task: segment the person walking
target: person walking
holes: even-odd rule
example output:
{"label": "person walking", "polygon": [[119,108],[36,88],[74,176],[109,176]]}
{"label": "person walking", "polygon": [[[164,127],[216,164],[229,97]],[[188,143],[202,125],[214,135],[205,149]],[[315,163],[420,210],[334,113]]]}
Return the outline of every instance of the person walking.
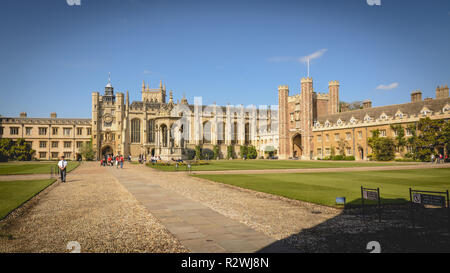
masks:
{"label": "person walking", "polygon": [[121,169],[123,169],[124,159],[123,155],[120,155],[120,165]]}
{"label": "person walking", "polygon": [[60,170],[61,180],[61,182],[65,183],[66,181],[66,168],[68,164],[66,160],[65,162],[65,157],[63,156],[61,156],[61,160],[58,162],[58,166]]}

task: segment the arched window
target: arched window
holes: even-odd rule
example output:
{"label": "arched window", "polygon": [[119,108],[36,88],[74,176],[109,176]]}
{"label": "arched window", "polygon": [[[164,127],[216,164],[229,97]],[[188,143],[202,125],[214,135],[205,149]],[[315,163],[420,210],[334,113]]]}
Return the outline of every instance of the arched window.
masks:
{"label": "arched window", "polygon": [[221,122],[217,124],[218,128],[217,129],[217,144],[223,144],[225,141],[225,130],[226,126],[225,122]]}
{"label": "arched window", "polygon": [[148,121],[148,142],[153,143],[155,140],[155,121],[153,119]]}
{"label": "arched window", "polygon": [[140,143],[140,120],[138,119],[133,119],[131,122],[131,142],[134,143]]}
{"label": "arched window", "polygon": [[205,122],[204,121],[203,128],[203,143],[207,144],[211,143],[211,122],[207,122],[209,121]]}
{"label": "arched window", "polygon": [[250,134],[249,127],[249,123],[246,123],[245,126],[245,145],[248,145],[250,142]]}
{"label": "arched window", "polygon": [[162,146],[165,147],[169,146],[168,145],[168,138],[167,131],[168,133],[167,126],[164,124],[163,124],[159,127],[161,127]]}
{"label": "arched window", "polygon": [[233,135],[232,142],[234,144],[236,144],[238,139],[238,123],[236,122],[233,123],[233,127],[232,129],[233,133],[232,137]]}

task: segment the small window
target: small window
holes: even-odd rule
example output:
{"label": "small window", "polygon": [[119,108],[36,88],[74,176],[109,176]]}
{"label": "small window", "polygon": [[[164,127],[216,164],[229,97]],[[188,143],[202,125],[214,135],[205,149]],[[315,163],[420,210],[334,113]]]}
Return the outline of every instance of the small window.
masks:
{"label": "small window", "polygon": [[83,128],[77,128],[77,135],[82,135],[83,133]]}
{"label": "small window", "polygon": [[347,147],[346,150],[346,155],[352,155],[352,152],[350,147]]}
{"label": "small window", "polygon": [[326,148],[325,150],[325,154],[328,155],[332,154],[331,153],[331,152],[330,148]]}
{"label": "small window", "polygon": [[71,128],[64,128],[63,131],[64,136],[70,136],[71,134]]}
{"label": "small window", "polygon": [[58,135],[58,128],[57,127],[53,127],[52,130],[52,135]]}
{"label": "small window", "polygon": [[386,130],[380,130],[380,136],[382,137],[386,137]]}
{"label": "small window", "polygon": [[64,148],[71,148],[72,144],[71,146],[72,142],[70,141],[64,141]]}
{"label": "small window", "polygon": [[91,128],[87,128],[87,135],[91,135]]}
{"label": "small window", "polygon": [[317,141],[320,142],[322,141],[322,136],[320,135],[317,136]]}
{"label": "small window", "polygon": [[31,135],[32,131],[32,127],[26,127],[26,135]]}
{"label": "small window", "polygon": [[52,159],[57,159],[58,157],[58,152],[52,152],[51,155]]}
{"label": "small window", "polygon": [[43,159],[47,157],[46,152],[39,152],[39,158]]}
{"label": "small window", "polygon": [[358,131],[358,138],[361,139],[362,139],[362,131]]}
{"label": "small window", "polygon": [[10,127],[10,134],[13,135],[18,135],[19,133],[19,127]]}
{"label": "small window", "polygon": [[338,133],[334,134],[334,137],[335,141],[339,141],[340,137],[340,135],[341,134]]}
{"label": "small window", "polygon": [[326,140],[328,143],[329,139],[329,134],[326,134]]}
{"label": "small window", "polygon": [[79,148],[81,148],[83,144],[83,142],[81,141],[77,141],[76,143],[76,147]]}
{"label": "small window", "polygon": [[46,148],[47,146],[47,141],[40,141],[39,143],[39,147],[42,148]]}
{"label": "small window", "polygon": [[58,148],[58,141],[52,141],[52,148]]}
{"label": "small window", "polygon": [[346,134],[346,138],[347,140],[351,140],[351,133],[347,132]]}
{"label": "small window", "polygon": [[45,127],[40,127],[39,130],[39,135],[46,135],[47,133],[47,128]]}
{"label": "small window", "polygon": [[322,150],[323,149],[319,148],[317,150],[317,155],[320,156],[322,155]]}
{"label": "small window", "polygon": [[71,152],[64,152],[64,156],[66,159],[70,159],[71,157]]}

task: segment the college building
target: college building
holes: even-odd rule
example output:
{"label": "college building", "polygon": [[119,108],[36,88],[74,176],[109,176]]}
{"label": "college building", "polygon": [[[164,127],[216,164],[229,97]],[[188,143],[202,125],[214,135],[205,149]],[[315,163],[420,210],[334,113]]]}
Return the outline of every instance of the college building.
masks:
{"label": "college building", "polygon": [[[420,91],[412,91],[410,103],[373,107],[371,101],[364,101],[362,109],[352,110],[344,109],[339,102],[340,83],[336,81],[329,82],[328,93],[315,92],[312,78],[302,78],[300,94],[289,95],[289,87],[284,85],[278,87],[278,110],[270,107],[203,105],[197,97],[191,105],[184,96],[181,100],[174,100],[172,91],[166,92],[166,86],[161,81],[158,88],[151,88],[143,82],[141,89],[141,100],[130,102],[128,91],[115,93],[110,79],[102,92],[92,92],[92,119],[76,119],[57,118],[56,113],[51,113],[49,118],[29,118],[26,113],[20,113],[20,117],[0,117],[0,138],[9,138],[15,141],[20,138],[24,138],[36,152],[33,157],[44,160],[52,160],[64,155],[67,159],[76,160],[80,158],[80,149],[83,144],[91,142],[98,159],[107,154],[121,154],[135,158],[140,155],[159,156],[164,160],[179,159],[186,159],[196,146],[211,150],[219,149],[220,158],[225,158],[231,146],[235,157],[240,157],[240,146],[255,146],[259,157],[267,157],[269,152],[281,159],[299,158],[305,160],[322,159],[334,154],[344,154],[348,156],[354,156],[356,160],[367,160],[372,151],[368,145],[368,140],[372,135],[372,131],[378,129],[382,137],[395,137],[395,131],[391,129],[391,124],[404,126],[406,138],[411,134],[407,125],[417,123],[420,118],[443,119],[450,119],[450,106],[449,89],[447,85],[436,88],[436,97],[423,99]],[[401,156],[408,152],[408,148],[404,151],[396,155]]]}
{"label": "college building", "polygon": [[[279,102],[279,159],[298,158],[307,160],[314,159],[322,159],[328,157],[333,153],[354,156],[356,160],[367,160],[372,151],[368,144],[368,140],[372,135],[372,131],[379,130],[382,137],[395,137],[395,131],[391,129],[391,125],[400,125],[404,128],[406,137],[412,135],[407,125],[416,123],[422,118],[428,117],[432,119],[443,119],[448,120],[450,116],[450,102],[448,85],[438,86],[436,90],[436,97],[422,99],[422,91],[413,91],[411,95],[411,101],[407,103],[377,107],[373,107],[370,100],[364,101],[361,109],[356,110],[340,109],[339,98],[339,89],[340,85],[338,81],[330,81],[328,93],[315,92],[312,78],[302,78],[300,94],[290,96],[288,86],[279,86],[278,90]],[[401,157],[411,149],[407,146],[405,151],[396,153]],[[345,150],[339,152],[339,147]]]}

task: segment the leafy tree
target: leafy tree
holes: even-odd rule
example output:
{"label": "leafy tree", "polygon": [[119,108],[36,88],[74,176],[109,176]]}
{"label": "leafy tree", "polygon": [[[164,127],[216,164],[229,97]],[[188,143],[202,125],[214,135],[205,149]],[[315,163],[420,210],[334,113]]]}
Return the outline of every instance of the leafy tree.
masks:
{"label": "leafy tree", "polygon": [[431,120],[429,117],[420,119],[417,125],[417,129],[420,133],[412,140],[410,140],[412,145],[414,148],[413,158],[423,161],[430,161],[432,153],[445,153],[448,151],[450,138],[450,129],[449,122],[442,119],[436,120]]}
{"label": "leafy tree", "polygon": [[202,158],[202,150],[200,145],[196,145],[198,146],[195,146],[195,156],[196,160],[201,160]]}
{"label": "leafy tree", "polygon": [[207,159],[209,160],[214,158],[214,152],[212,150],[204,148],[205,149],[201,149],[202,155],[202,159]]}
{"label": "leafy tree", "polygon": [[12,140],[10,139],[5,139],[5,138],[0,140],[0,161],[8,161],[8,159],[10,156],[11,151],[11,147],[13,146]]}
{"label": "leafy tree", "polygon": [[391,138],[387,137],[380,137],[380,132],[379,130],[376,130],[372,131],[372,137],[368,139],[368,145],[372,148],[375,159],[379,161],[389,161],[394,159],[395,157],[395,144],[393,140]]}
{"label": "leafy tree", "polygon": [[219,145],[215,145],[213,149],[214,157],[214,159],[216,159],[220,158],[220,149]]}
{"label": "leafy tree", "polygon": [[18,139],[15,145],[11,146],[10,151],[10,155],[8,156],[12,159],[15,159],[21,161],[27,161],[31,160],[32,156],[33,155],[35,151],[31,149],[31,145],[29,145],[23,138],[19,138],[21,139]]}
{"label": "leafy tree", "polygon": [[[344,157],[345,157],[346,154],[345,153],[346,148],[350,146],[349,145],[347,141],[342,138],[338,141],[339,155],[340,155]],[[333,149],[334,151],[334,146]]]}
{"label": "leafy tree", "polygon": [[248,148],[247,157],[250,159],[256,159],[257,157],[257,152],[255,147],[253,146],[249,146]]}
{"label": "leafy tree", "polygon": [[231,159],[235,156],[232,155],[234,154],[233,150],[233,146],[229,145],[228,147],[227,145],[227,159]]}
{"label": "leafy tree", "polygon": [[244,145],[241,145],[240,148],[240,157],[242,158],[247,157],[248,151],[248,147]]}
{"label": "leafy tree", "polygon": [[95,155],[95,151],[93,150],[92,143],[90,140],[89,142],[85,143],[80,147],[79,151],[81,155],[85,160],[90,161],[94,160]]}
{"label": "leafy tree", "polygon": [[397,152],[402,152],[407,143],[407,141],[405,138],[405,131],[402,125],[391,125],[391,129],[396,133],[395,140],[395,144]]}

